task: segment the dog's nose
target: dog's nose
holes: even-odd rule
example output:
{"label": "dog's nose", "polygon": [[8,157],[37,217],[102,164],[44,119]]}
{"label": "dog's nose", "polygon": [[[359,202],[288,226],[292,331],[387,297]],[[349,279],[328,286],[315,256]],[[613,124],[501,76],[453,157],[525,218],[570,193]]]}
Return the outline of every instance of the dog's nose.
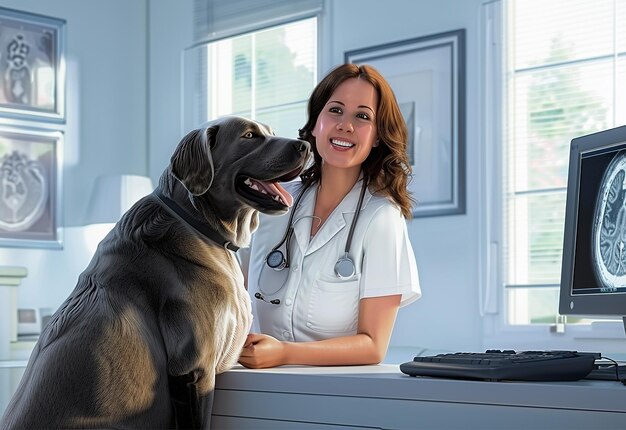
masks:
{"label": "dog's nose", "polygon": [[305,152],[309,150],[309,143],[306,141],[302,140],[298,140],[295,144],[295,147],[298,152]]}

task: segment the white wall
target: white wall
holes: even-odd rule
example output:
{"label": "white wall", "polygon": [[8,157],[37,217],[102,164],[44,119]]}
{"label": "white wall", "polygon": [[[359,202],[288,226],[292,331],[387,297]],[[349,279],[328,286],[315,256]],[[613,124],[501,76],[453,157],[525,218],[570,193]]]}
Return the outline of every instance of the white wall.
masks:
{"label": "white wall", "polygon": [[[65,18],[68,22],[68,88],[64,211],[67,224],[64,249],[60,251],[0,249],[0,265],[24,265],[31,271],[20,289],[19,306],[57,307],[74,287],[78,275],[91,258],[83,243],[81,223],[95,175],[103,173],[149,174],[155,182],[167,164],[172,151],[183,134],[180,123],[181,107],[181,54],[192,42],[193,0],[3,0],[0,5]],[[482,348],[482,322],[478,310],[478,209],[480,204],[478,190],[478,17],[481,0],[326,0],[322,19],[320,73],[343,61],[344,51],[463,28],[467,29],[467,143],[467,211],[465,215],[414,219],[409,227],[421,275],[423,299],[400,311],[392,341],[392,346],[425,347],[433,349],[475,350]]]}
{"label": "white wall", "polygon": [[0,248],[0,264],[25,266],[29,272],[19,289],[19,307],[57,307],[74,287],[78,275],[88,263],[90,256],[84,241],[82,223],[94,179],[97,175],[114,173],[147,174],[147,73],[146,0],[53,0],[2,0],[0,6],[66,19],[67,103],[67,124],[60,128],[65,131],[63,187],[64,246],[62,250],[48,250]]}
{"label": "white wall", "polygon": [[187,130],[182,130],[181,118],[182,106],[182,87],[181,78],[183,50],[191,46],[193,42],[193,0],[149,0],[149,61],[148,76],[150,84],[148,97],[149,121],[150,126],[148,135],[150,151],[149,157],[150,173],[155,184],[168,163],[173,151]]}

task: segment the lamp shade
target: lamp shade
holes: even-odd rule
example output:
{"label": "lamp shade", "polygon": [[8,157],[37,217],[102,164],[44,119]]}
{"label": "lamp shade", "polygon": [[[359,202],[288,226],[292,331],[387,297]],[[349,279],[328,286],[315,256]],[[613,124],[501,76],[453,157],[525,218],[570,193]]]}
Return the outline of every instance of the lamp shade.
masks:
{"label": "lamp shade", "polygon": [[134,175],[106,175],[97,177],[90,198],[85,218],[85,225],[108,223],[116,223],[125,212],[135,203],[140,199],[153,191],[152,181],[149,177]]}

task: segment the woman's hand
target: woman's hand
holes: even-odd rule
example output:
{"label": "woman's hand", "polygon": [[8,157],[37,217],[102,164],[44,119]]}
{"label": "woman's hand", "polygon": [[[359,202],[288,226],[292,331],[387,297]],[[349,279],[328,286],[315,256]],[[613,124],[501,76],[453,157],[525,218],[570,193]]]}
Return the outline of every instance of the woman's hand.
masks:
{"label": "woman's hand", "polygon": [[240,364],[248,368],[265,368],[278,366],[286,364],[286,355],[285,346],[282,342],[271,336],[263,334],[252,333],[248,335],[239,359]]}

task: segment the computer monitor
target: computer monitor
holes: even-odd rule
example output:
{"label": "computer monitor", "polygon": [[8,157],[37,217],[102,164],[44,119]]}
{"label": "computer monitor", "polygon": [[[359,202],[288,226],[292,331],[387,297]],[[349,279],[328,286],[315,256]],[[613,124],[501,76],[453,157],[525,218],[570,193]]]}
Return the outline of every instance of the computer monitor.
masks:
{"label": "computer monitor", "polygon": [[576,138],[571,141],[567,193],[559,310],[562,315],[620,316],[626,326],[626,125]]}

